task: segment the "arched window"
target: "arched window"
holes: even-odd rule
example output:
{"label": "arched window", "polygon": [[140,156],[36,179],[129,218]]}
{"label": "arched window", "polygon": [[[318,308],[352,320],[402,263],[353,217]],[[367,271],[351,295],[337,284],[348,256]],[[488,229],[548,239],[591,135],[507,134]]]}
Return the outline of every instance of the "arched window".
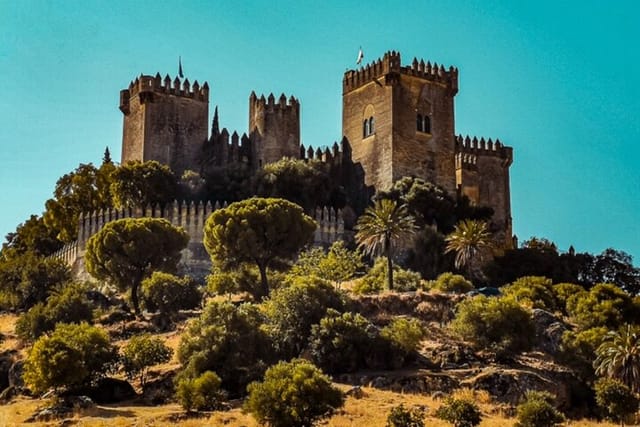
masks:
{"label": "arched window", "polygon": [[369,134],[369,123],[368,119],[365,119],[363,122],[363,138],[366,138]]}
{"label": "arched window", "polygon": [[425,114],[424,116],[418,113],[416,117],[416,127],[418,132],[431,133],[431,125],[430,118],[429,116]]}
{"label": "arched window", "polygon": [[369,133],[370,135],[375,133],[374,117],[373,116],[369,118]]}

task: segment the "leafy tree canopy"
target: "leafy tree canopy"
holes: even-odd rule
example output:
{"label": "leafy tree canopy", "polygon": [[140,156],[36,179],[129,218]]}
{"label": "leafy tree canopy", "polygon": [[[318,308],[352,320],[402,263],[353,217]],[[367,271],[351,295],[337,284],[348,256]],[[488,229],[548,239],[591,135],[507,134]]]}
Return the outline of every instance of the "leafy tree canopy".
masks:
{"label": "leafy tree canopy", "polygon": [[28,252],[38,256],[47,256],[53,253],[61,247],[62,243],[57,237],[58,232],[46,226],[43,217],[39,217],[35,215],[31,215],[29,219],[17,227],[15,232],[7,233],[6,241],[2,246],[0,258],[8,258],[24,254]]}
{"label": "leafy tree canopy", "polygon": [[244,263],[254,263],[260,271],[263,298],[269,295],[267,269],[279,262],[293,259],[304,245],[310,242],[316,227],[315,222],[309,216],[305,215],[301,207],[283,199],[261,198],[254,197],[243,201],[232,203],[226,208],[217,210],[207,219],[204,229],[204,244],[214,263],[223,268],[234,266]]}
{"label": "leafy tree canopy", "polygon": [[151,275],[155,271],[174,272],[180,259],[180,251],[186,247],[189,237],[183,229],[174,227],[170,222],[164,219],[152,218],[127,218],[110,222],[88,240],[86,247],[85,260],[87,271],[94,277],[100,280],[111,280],[121,291],[129,290],[135,313],[139,315],[138,289],[143,279]]}
{"label": "leafy tree canopy", "polygon": [[110,188],[113,195],[114,205],[118,208],[145,206],[156,204],[164,204],[173,201],[178,194],[178,186],[177,179],[169,167],[156,161],[130,161],[115,170],[112,175],[112,182]]}
{"label": "leafy tree canopy", "polygon": [[364,264],[362,260],[362,256],[358,250],[352,251],[345,247],[344,241],[339,240],[334,242],[326,253],[321,247],[314,247],[302,252],[295,263],[290,270],[290,274],[303,277],[311,275],[338,283],[351,279],[360,270],[364,268]]}

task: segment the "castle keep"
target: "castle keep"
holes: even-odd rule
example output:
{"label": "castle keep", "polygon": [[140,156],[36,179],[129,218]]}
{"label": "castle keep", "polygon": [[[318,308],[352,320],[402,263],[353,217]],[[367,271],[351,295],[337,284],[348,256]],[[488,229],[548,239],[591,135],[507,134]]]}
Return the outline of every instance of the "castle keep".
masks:
{"label": "castle keep", "polygon": [[363,172],[364,186],[378,190],[387,189],[397,180],[405,176],[414,176],[439,185],[452,194],[465,194],[474,204],[494,208],[491,229],[506,248],[512,245],[509,168],[512,162],[512,148],[504,146],[499,140],[455,136],[454,98],[458,91],[458,69],[416,59],[409,65],[402,65],[400,52],[390,51],[379,59],[357,70],[348,70],[343,77],[342,143],[323,150],[303,147],[300,137],[300,102],[293,97],[258,96],[252,92],[249,98],[249,130],[241,135],[219,128],[217,108],[214,115],[211,132],[207,132],[208,120],[209,86],[168,77],[142,75],[120,93],[120,108],[124,115],[122,160],[157,160],[170,166],[178,175],[187,169],[200,171],[205,164],[221,167],[242,163],[254,170],[284,157],[303,159],[320,159],[339,169],[338,176],[353,177],[357,172],[346,170],[351,167]]}
{"label": "castle keep", "polygon": [[[187,170],[203,172],[207,167],[224,168],[241,165],[253,171],[285,157],[306,160],[314,159],[326,163],[330,172],[351,195],[351,201],[367,200],[373,190],[387,190],[397,180],[405,176],[417,177],[441,186],[452,195],[466,195],[474,205],[490,207],[495,211],[489,226],[497,243],[506,249],[512,246],[509,168],[512,162],[512,148],[505,146],[498,140],[455,135],[454,98],[458,91],[458,69],[414,59],[410,65],[402,65],[400,53],[391,51],[379,59],[357,70],[346,70],[342,82],[343,104],[341,142],[323,149],[302,146],[300,135],[300,102],[292,96],[258,96],[252,92],[249,98],[249,130],[241,135],[220,127],[216,107],[210,133],[208,129],[209,105],[209,85],[176,78],[142,75],[121,91],[119,107],[123,114],[122,162],[155,160],[170,166],[178,176]],[[199,276],[207,273],[210,262],[202,244],[202,229],[207,216],[221,205],[180,203],[164,207],[147,207],[132,211],[106,211],[87,213],[81,217],[77,241],[64,247],[55,255],[70,264],[78,276],[84,275],[83,256],[85,242],[106,223],[117,218],[147,216],[165,218],[188,231],[191,238],[189,246],[183,253],[183,269]],[[315,245],[327,245],[343,236],[346,224],[340,211],[320,207],[311,213],[319,225],[315,237]]]}

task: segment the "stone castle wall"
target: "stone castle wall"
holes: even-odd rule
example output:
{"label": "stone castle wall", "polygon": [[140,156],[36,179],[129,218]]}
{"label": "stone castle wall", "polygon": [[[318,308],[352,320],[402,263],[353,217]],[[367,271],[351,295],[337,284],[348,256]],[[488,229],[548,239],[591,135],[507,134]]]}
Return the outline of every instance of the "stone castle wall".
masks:
{"label": "stone castle wall", "polygon": [[[89,279],[84,264],[84,257],[86,241],[111,221],[124,218],[137,218],[144,217],[163,218],[169,221],[175,226],[181,227],[189,234],[190,238],[188,245],[182,252],[180,270],[182,274],[188,274],[194,277],[203,278],[208,274],[211,268],[211,260],[204,247],[203,240],[203,231],[206,220],[212,212],[223,207],[227,207],[227,203],[189,203],[176,201],[163,208],[155,207],[117,210],[113,209],[102,210],[84,215],[79,218],[78,236],[76,241],[67,244],[52,256],[60,259],[70,266],[75,277],[81,279]],[[313,245],[326,247],[343,238],[345,233],[342,212],[325,207],[316,209],[313,216],[317,224],[317,228],[314,235]]]}

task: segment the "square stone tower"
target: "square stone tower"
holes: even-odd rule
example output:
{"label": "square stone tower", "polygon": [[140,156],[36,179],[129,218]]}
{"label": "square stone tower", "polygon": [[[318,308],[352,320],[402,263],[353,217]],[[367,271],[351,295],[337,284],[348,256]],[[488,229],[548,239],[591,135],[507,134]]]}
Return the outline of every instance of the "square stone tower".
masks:
{"label": "square stone tower", "polygon": [[176,77],[173,82],[168,75],[162,80],[159,74],[155,76],[142,75],[130,84],[128,89],[120,91],[120,109],[124,115],[122,153],[122,163],[132,160],[146,161],[154,160],[167,165],[179,176],[187,169],[199,170],[201,147],[208,137],[208,118],[209,88],[206,82],[201,87],[197,81],[191,86],[187,78],[182,82]]}
{"label": "square stone tower", "polygon": [[397,180],[405,176],[413,176],[438,184],[452,194],[456,192],[454,118],[454,97],[458,90],[458,70],[452,67],[446,70],[441,66],[427,62],[414,60],[411,66],[402,66],[399,52],[392,51],[386,53],[382,58],[358,70],[349,70],[343,76],[343,133],[351,145],[353,161],[362,165],[367,185],[372,185],[379,190],[387,189]]}

